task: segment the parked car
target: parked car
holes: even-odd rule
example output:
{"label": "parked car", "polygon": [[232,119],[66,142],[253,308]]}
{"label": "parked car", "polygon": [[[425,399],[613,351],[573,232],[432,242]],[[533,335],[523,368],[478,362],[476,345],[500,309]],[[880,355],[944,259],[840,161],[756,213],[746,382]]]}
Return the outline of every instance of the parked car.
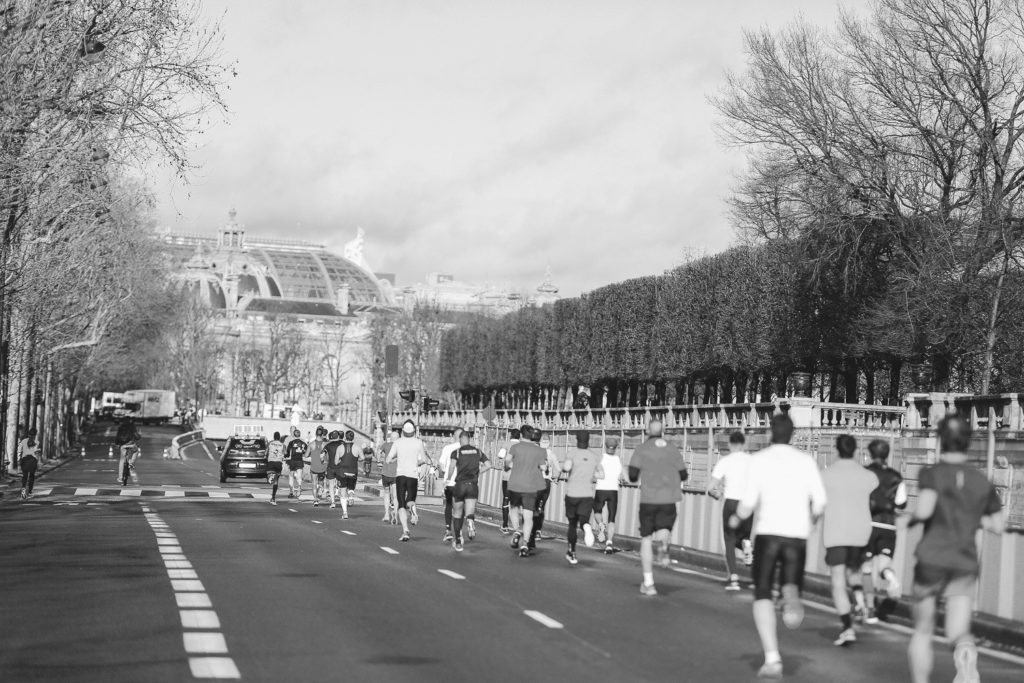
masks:
{"label": "parked car", "polygon": [[222,447],[220,462],[220,482],[226,482],[229,477],[249,477],[254,476],[265,477],[267,473],[268,443],[267,439],[262,436],[243,435],[230,437]]}

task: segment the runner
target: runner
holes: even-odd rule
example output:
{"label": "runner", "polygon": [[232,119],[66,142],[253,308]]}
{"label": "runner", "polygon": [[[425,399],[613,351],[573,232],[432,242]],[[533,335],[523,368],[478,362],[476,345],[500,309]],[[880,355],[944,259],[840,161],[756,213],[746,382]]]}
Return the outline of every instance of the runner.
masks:
{"label": "runner", "polygon": [[605,544],[604,553],[609,554],[616,552],[613,544],[620,486],[622,482],[622,463],[618,453],[619,439],[615,437],[606,437],[605,444],[605,451],[601,460],[601,468],[603,475],[596,483],[593,518],[598,528],[598,542]]}
{"label": "runner", "polygon": [[295,426],[292,431],[292,438],[285,443],[285,455],[289,468],[289,498],[300,499],[303,473],[308,457],[309,448],[306,442],[301,439],[301,430]]}
{"label": "runner", "polygon": [[37,433],[36,429],[30,429],[27,434],[27,438],[23,439],[18,446],[17,458],[21,472],[21,499],[32,498],[33,489],[38,465],[39,446],[37,440]]}
{"label": "runner", "polygon": [[394,525],[398,523],[396,502],[397,498],[395,482],[397,469],[397,461],[387,462],[387,456],[393,444],[391,431],[387,440],[383,442],[380,461],[381,477],[381,496],[384,507],[384,515],[381,520]]}
{"label": "runner", "polygon": [[1004,525],[1001,501],[995,488],[980,471],[967,463],[971,432],[970,424],[958,416],[948,416],[939,422],[938,431],[941,451],[938,464],[923,468],[919,474],[917,503],[910,524],[924,523],[924,533],[917,547],[913,589],[915,629],[908,650],[913,683],[928,683],[933,665],[932,637],[935,625],[937,599],[945,596],[945,637],[954,645],[955,683],[975,683],[980,680],[977,670],[977,650],[971,632],[973,604],[980,569],[975,537],[979,529],[1002,534]]}
{"label": "runner", "polygon": [[279,484],[279,479],[283,470],[284,452],[284,446],[279,432],[275,432],[272,439],[268,445],[268,461],[267,468],[268,482],[272,487],[272,491],[270,502],[273,505],[277,505],[276,496]]}
{"label": "runner", "polygon": [[396,489],[399,519],[404,531],[399,541],[406,542],[410,540],[409,524],[418,524],[418,516],[415,503],[417,495],[419,479],[419,467],[426,463],[434,464],[426,452],[423,442],[417,437],[415,424],[409,419],[403,423],[401,436],[393,445],[388,456],[388,461],[396,461]]}
{"label": "runner", "polygon": [[546,461],[543,470],[544,488],[538,492],[534,514],[534,523],[533,532],[528,544],[530,550],[535,549],[537,541],[541,539],[541,534],[545,517],[546,505],[549,499],[553,481],[558,480],[561,475],[560,464],[550,445],[550,440],[539,430],[535,428],[531,430],[532,440],[540,446],[546,453]]}
{"label": "runner", "polygon": [[[887,465],[890,449],[888,441],[877,439],[871,442],[868,447],[872,462],[866,467],[879,478],[879,485],[871,494],[872,527],[871,536],[865,551],[866,560],[862,568],[868,612],[865,622],[869,624],[877,623],[879,617],[888,618],[902,592],[902,588],[892,565],[892,561],[896,543],[895,513],[906,508],[908,496],[901,474]],[[875,590],[884,580],[887,598],[879,603]]]}
{"label": "runner", "polygon": [[313,490],[313,506],[319,506],[320,501],[327,488],[326,464],[321,457],[327,439],[328,431],[324,426],[318,425],[315,432],[315,438],[310,445],[309,454],[309,466],[310,478]]}
{"label": "runner", "polygon": [[483,452],[471,444],[470,433],[460,430],[460,446],[451,457],[446,479],[454,481],[453,495],[454,503],[454,538],[452,542],[453,547],[458,553],[463,551],[463,537],[462,532],[464,524],[468,527],[467,534],[468,540],[472,541],[476,537],[475,522],[475,508],[479,493],[479,475],[491,467]]}
{"label": "runner", "polygon": [[[348,519],[348,508],[353,502],[358,475],[359,457],[354,452],[355,433],[351,430],[347,430],[342,436],[343,453],[337,460],[337,464],[335,468],[335,477],[337,484],[342,490],[339,496],[342,509],[342,519]],[[334,507],[332,494],[332,507]]]}
{"label": "runner", "polygon": [[508,486],[508,494],[510,506],[510,520],[514,529],[511,541],[511,547],[518,550],[520,558],[529,556],[531,547],[528,540],[532,538],[534,512],[537,506],[538,493],[543,492],[545,484],[543,472],[547,465],[547,453],[534,440],[534,429],[526,424],[520,429],[522,440],[511,447],[503,467],[511,470]]}
{"label": "runner", "polygon": [[565,506],[568,523],[568,547],[565,559],[572,565],[578,564],[576,549],[578,537],[578,527],[583,529],[586,547],[593,547],[595,539],[590,520],[594,502],[596,480],[604,476],[599,458],[589,450],[590,433],[586,431],[578,431],[576,437],[577,447],[569,452],[561,466],[568,476],[565,492]]}
{"label": "runner", "polygon": [[450,471],[449,467],[453,453],[459,450],[461,446],[460,438],[463,433],[462,428],[456,428],[453,433],[453,442],[443,446],[438,462],[438,468],[441,475],[445,477],[443,490],[445,531],[443,536],[442,543],[452,542],[453,494],[455,482],[454,476],[448,476]]}
{"label": "runner", "polygon": [[332,430],[328,436],[328,440],[322,450],[320,458],[324,462],[329,491],[330,509],[335,509],[338,496],[338,483],[344,477],[339,463],[344,452],[342,440],[344,435],[338,430]]}
{"label": "runner", "polygon": [[509,443],[507,447],[502,447],[499,452],[498,457],[498,466],[501,470],[502,506],[502,525],[500,529],[501,533],[506,535],[511,533],[509,514],[508,481],[511,474],[510,470],[505,469],[504,464],[510,448],[520,441],[521,435],[520,430],[516,429],[511,429],[509,433]]}
{"label": "runner", "polygon": [[866,616],[866,604],[860,572],[864,559],[864,550],[871,535],[870,501],[872,493],[879,485],[879,478],[855,461],[856,441],[851,435],[845,434],[836,438],[837,459],[822,475],[828,502],[824,515],[823,537],[826,549],[825,562],[829,566],[833,601],[843,629],[833,644],[844,646],[856,641],[849,592],[853,592],[857,614],[863,618]]}
{"label": "runner", "polygon": [[780,414],[773,417],[770,424],[772,445],[751,457],[746,486],[736,513],[728,521],[734,531],[756,511],[753,566],[754,590],[753,618],[764,650],[765,661],[758,673],[759,677],[777,679],[782,677],[783,666],[778,646],[776,616],[772,593],[778,570],[783,602],[783,623],[790,629],[799,628],[805,614],[800,599],[806,555],[807,540],[814,520],[825,511],[826,496],[820,473],[813,458],[789,445],[794,431],[792,420],[787,415]]}
{"label": "runner", "polygon": [[724,497],[722,512],[723,524],[724,553],[728,576],[728,580],[725,589],[729,591],[737,591],[741,589],[736,563],[736,550],[742,550],[745,564],[749,566],[752,562],[752,544],[750,540],[752,520],[747,518],[736,530],[730,528],[728,521],[735,512],[746,485],[746,473],[751,457],[745,448],[745,437],[742,432],[732,432],[729,438],[729,454],[719,460],[714,466],[707,493],[716,500]]}

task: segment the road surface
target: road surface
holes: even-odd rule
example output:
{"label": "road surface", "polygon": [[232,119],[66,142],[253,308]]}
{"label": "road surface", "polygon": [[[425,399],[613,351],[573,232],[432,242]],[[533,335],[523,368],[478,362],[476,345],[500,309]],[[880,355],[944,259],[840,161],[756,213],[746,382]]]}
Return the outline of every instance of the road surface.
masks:
{"label": "road surface", "polygon": [[[217,482],[217,464],[200,449],[190,449],[188,461],[165,461],[159,457],[174,431],[145,427],[138,483],[121,492],[103,442],[39,481],[35,499],[0,501],[0,573],[4,594],[0,681],[180,682],[232,677],[248,681],[366,680],[371,681],[753,681],[762,657],[750,615],[750,594],[725,594],[718,579],[678,569],[658,572],[659,597],[640,597],[638,562],[630,552],[609,556],[581,548],[579,566],[567,565],[562,541],[542,541],[535,557],[520,560],[493,526],[481,524],[479,537],[460,554],[440,542],[443,526],[439,511],[424,508],[410,543],[399,543],[397,528],[382,523],[380,502],[364,494],[343,522],[338,510],[288,500],[286,489],[276,507],[257,497],[268,493],[265,480]],[[835,616],[812,608],[801,631],[781,634],[788,681],[906,681],[906,634],[888,627],[864,628],[853,648],[834,648]],[[980,666],[985,682],[1022,681],[1021,661],[984,656]],[[937,682],[954,676],[947,649],[938,643]]]}

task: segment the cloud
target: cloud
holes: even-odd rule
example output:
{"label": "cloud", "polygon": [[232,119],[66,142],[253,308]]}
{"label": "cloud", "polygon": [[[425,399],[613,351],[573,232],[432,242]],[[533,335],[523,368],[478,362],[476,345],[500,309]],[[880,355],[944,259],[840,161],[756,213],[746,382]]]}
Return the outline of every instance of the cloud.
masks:
{"label": "cloud", "polygon": [[788,20],[802,10],[810,21],[831,21],[836,9],[811,0],[722,0],[718,3],[578,1],[501,3],[488,0],[289,2],[208,2],[211,17],[224,12],[225,55],[237,59],[239,75],[227,95],[232,117],[198,141],[194,157],[202,168],[187,188],[157,179],[162,223],[179,230],[214,230],[233,205],[250,232],[267,236],[310,239],[340,249],[360,225],[367,230],[367,256],[380,271],[397,271],[400,282],[414,282],[433,270],[450,271],[462,279],[535,287],[549,264],[564,293],[575,294],[616,280],[659,272],[676,264],[687,249],[720,250],[733,240],[723,206],[740,155],[715,141],[707,95],[718,88],[724,68],[741,66],[741,28]]}

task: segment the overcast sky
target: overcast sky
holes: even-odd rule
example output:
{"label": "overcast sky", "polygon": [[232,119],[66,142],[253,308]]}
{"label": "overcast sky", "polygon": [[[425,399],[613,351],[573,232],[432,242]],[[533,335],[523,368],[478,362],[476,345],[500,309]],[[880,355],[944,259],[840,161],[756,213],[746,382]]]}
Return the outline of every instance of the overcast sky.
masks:
{"label": "overcast sky", "polygon": [[210,16],[224,15],[225,57],[237,60],[238,74],[225,96],[232,112],[195,142],[198,171],[187,186],[157,178],[161,222],[173,230],[213,231],[233,205],[250,234],[320,241],[339,251],[361,225],[367,232],[366,257],[377,271],[397,273],[400,284],[419,281],[431,271],[453,272],[459,279],[535,287],[549,264],[563,293],[573,295],[613,281],[662,271],[678,262],[684,250],[720,251],[734,240],[723,202],[742,156],[717,141],[707,96],[719,90],[724,69],[742,66],[741,29],[786,23],[801,13],[811,22],[832,23],[838,10],[830,0],[556,0],[501,2],[486,0],[206,0]]}

